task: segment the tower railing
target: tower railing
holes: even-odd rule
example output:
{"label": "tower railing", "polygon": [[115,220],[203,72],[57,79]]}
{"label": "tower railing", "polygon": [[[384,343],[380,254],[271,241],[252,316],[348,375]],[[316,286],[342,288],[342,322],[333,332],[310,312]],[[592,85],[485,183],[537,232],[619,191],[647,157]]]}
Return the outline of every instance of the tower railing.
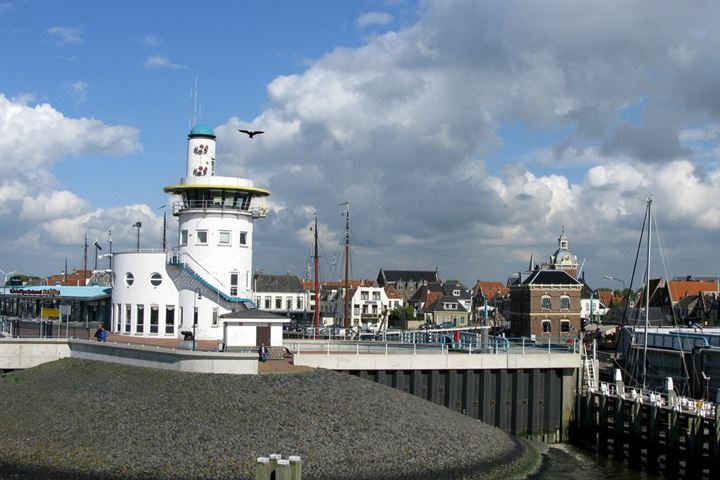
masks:
{"label": "tower railing", "polygon": [[236,204],[212,200],[186,200],[182,201],[177,201],[172,203],[172,214],[176,215],[188,210],[217,210],[250,215],[254,218],[263,218],[267,216],[267,208],[263,206],[255,205],[248,201],[244,201]]}

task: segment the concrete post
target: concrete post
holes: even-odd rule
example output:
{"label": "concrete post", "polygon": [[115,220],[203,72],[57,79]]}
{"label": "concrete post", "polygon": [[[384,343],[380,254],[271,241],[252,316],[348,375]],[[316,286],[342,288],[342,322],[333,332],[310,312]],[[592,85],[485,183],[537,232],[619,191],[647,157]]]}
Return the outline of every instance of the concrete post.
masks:
{"label": "concrete post", "polygon": [[290,480],[301,480],[302,461],[300,456],[290,456],[288,459],[290,463]]}

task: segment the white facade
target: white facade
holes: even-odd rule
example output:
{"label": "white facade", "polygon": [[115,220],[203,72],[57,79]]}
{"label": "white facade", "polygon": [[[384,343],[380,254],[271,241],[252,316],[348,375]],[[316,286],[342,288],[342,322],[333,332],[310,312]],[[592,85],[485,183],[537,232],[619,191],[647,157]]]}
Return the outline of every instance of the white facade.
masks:
{"label": "white facade", "polygon": [[591,315],[595,317],[601,317],[605,315],[609,309],[604,306],[598,298],[592,298],[592,309],[591,306],[591,299],[587,298],[580,299],[581,306],[580,319],[588,319]]}
{"label": "white facade", "polygon": [[[349,311],[351,318],[351,325],[356,326],[369,327],[387,320],[387,315],[396,308],[404,306],[404,300],[400,298],[389,299],[384,288],[380,287],[359,287],[349,292],[352,296],[349,300]],[[344,305],[342,295],[338,295],[335,301],[335,311],[341,321],[344,310]]]}
{"label": "white facade", "polygon": [[[197,340],[227,340],[227,333],[221,315],[244,308],[252,302],[252,249],[254,220],[264,217],[266,209],[262,201],[270,192],[254,186],[250,179],[215,176],[215,135],[209,127],[197,124],[188,135],[186,175],[179,183],[165,188],[165,192],[175,196],[172,211],[179,221],[177,245],[169,251],[130,251],[113,253],[113,308],[112,331],[135,336],[163,336],[180,338],[182,331],[193,332]],[[255,336],[241,333],[232,328],[233,341],[255,341]]]}

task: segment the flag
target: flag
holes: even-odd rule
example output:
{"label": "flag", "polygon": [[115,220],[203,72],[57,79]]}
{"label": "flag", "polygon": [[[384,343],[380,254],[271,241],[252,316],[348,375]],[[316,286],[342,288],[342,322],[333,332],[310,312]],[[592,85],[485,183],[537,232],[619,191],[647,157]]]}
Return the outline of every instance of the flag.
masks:
{"label": "flag", "polygon": [[94,245],[98,250],[102,250],[102,248],[99,244],[97,238],[94,243]]}

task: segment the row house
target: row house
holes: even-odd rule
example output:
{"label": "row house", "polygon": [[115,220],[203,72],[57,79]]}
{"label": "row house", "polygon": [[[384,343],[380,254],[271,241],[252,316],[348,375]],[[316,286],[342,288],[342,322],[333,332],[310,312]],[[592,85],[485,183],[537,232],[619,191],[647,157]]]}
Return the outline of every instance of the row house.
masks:
{"label": "row house", "polygon": [[460,297],[449,295],[442,295],[430,305],[426,306],[424,310],[426,320],[435,323],[436,325],[447,324],[452,324],[453,327],[465,327],[469,325],[470,313],[465,307]]}
{"label": "row house", "polygon": [[[390,312],[395,309],[404,306],[405,302],[404,298],[396,291],[391,287],[358,286],[349,290],[348,294],[349,314],[350,318],[349,320],[350,326],[359,326],[365,328],[382,324],[387,325],[387,318]],[[344,298],[340,295],[335,296],[335,310],[337,314],[337,318],[342,319],[344,312]]]}
{"label": "row house", "polygon": [[258,272],[253,275],[253,288],[255,304],[259,310],[278,314],[297,321],[306,321],[312,317],[313,311],[308,309],[308,293],[297,276],[289,274],[281,275],[274,275]]}
{"label": "row house", "polygon": [[397,270],[385,270],[381,268],[376,281],[377,285],[381,287],[391,286],[401,294],[405,300],[410,299],[420,286],[434,283],[439,285],[441,282],[437,268],[433,271]]}

